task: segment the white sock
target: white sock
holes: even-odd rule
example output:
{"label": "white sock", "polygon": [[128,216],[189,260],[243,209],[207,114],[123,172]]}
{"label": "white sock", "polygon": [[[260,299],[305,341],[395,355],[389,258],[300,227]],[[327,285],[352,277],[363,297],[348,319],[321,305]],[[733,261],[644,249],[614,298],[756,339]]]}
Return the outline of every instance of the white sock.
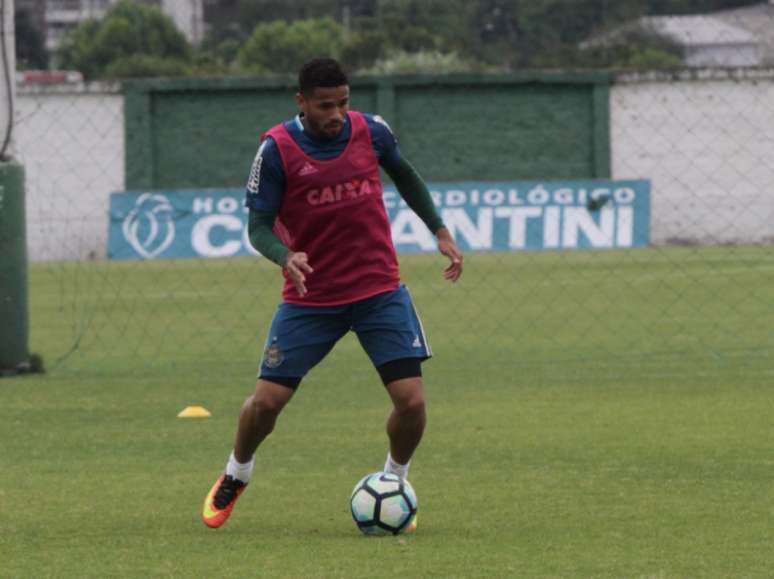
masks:
{"label": "white sock", "polygon": [[249,482],[254,466],[255,456],[253,456],[249,462],[243,464],[238,462],[235,457],[233,450],[229,458],[225,471],[226,474],[247,484]]}
{"label": "white sock", "polygon": [[406,480],[410,464],[410,462],[404,465],[396,463],[389,452],[388,453],[386,461],[384,468],[384,472],[398,475],[402,480]]}

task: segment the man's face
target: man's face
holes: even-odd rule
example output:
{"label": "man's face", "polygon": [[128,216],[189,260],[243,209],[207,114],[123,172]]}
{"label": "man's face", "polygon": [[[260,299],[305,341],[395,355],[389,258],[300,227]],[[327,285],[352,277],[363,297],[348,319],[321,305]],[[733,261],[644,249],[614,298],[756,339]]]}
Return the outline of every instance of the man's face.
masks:
{"label": "man's face", "polygon": [[307,126],[314,136],[329,139],[335,138],[343,128],[346,115],[349,109],[349,86],[343,85],[336,87],[316,87],[310,95],[297,94],[296,98],[300,111],[304,113]]}

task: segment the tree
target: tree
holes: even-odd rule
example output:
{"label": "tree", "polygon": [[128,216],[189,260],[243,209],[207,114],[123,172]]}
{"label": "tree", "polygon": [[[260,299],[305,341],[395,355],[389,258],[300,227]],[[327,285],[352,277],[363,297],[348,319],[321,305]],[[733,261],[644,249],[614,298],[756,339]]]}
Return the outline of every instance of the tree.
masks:
{"label": "tree", "polygon": [[239,54],[238,61],[245,70],[255,73],[271,72],[288,74],[293,73],[305,62],[313,57],[322,56],[338,57],[345,44],[345,30],[331,18],[299,20],[294,22],[276,21],[258,25]]}
{"label": "tree", "polygon": [[364,74],[385,75],[414,75],[418,74],[435,75],[475,72],[480,71],[480,67],[477,63],[469,62],[454,53],[445,53],[424,51],[409,53],[400,51],[392,53],[389,58],[377,60],[371,68],[360,71]]}
{"label": "tree", "polygon": [[392,53],[424,51],[456,52],[465,53],[466,39],[469,28],[467,18],[477,3],[463,0],[219,0],[204,49],[212,54],[225,38],[241,40],[251,34],[256,26],[281,21],[291,24],[298,21],[331,19],[338,23],[346,35],[343,47],[342,59],[354,69],[367,67]]}
{"label": "tree", "polygon": [[387,47],[387,36],[380,32],[355,32],[348,35],[342,48],[339,57],[343,65],[350,70],[356,71],[369,68],[377,61],[386,55]]}
{"label": "tree", "polygon": [[640,30],[636,25],[631,24],[622,28],[626,31],[621,40],[610,42],[601,42],[587,47],[583,50],[567,56],[567,61],[576,66],[595,68],[600,67],[618,69],[653,69],[676,68],[682,66],[682,49],[678,45],[671,41],[647,31]]}
{"label": "tree", "polygon": [[60,53],[60,58],[63,66],[81,71],[87,79],[108,77],[121,78],[125,70],[131,76],[136,76],[145,70],[148,76],[155,76],[159,73],[173,75],[185,74],[185,64],[190,61],[191,49],[182,33],[176,28],[172,20],[161,12],[158,7],[134,4],[128,0],[121,0],[100,20],[88,19],[65,37]]}
{"label": "tree", "polygon": [[388,39],[390,49],[397,51],[415,52],[420,51],[467,52],[467,39],[471,31],[470,19],[479,3],[462,0],[382,0],[378,5],[376,16],[376,27],[384,32]]}
{"label": "tree", "polygon": [[501,64],[508,68],[555,67],[581,66],[606,67],[612,62],[622,66],[644,66],[648,63],[660,63],[670,67],[675,62],[674,53],[670,47],[655,47],[647,43],[615,54],[599,52],[578,54],[578,44],[601,30],[614,28],[646,14],[679,14],[705,12],[759,3],[760,0],[497,0],[481,0],[474,3],[475,9],[470,18],[469,44],[467,50],[459,49],[461,53],[492,64]]}
{"label": "tree", "polygon": [[105,78],[124,79],[158,77],[178,77],[190,75],[192,71],[191,67],[181,60],[142,54],[136,54],[131,56],[116,59],[106,66],[104,73]]}
{"label": "tree", "polygon": [[340,15],[337,3],[330,0],[239,0],[238,13],[239,21],[251,30],[258,24],[281,20],[288,22],[303,20],[330,18],[339,21]]}
{"label": "tree", "polygon": [[[320,0],[211,0],[209,9],[205,6],[209,30],[204,44],[209,49],[219,45],[226,39],[244,41],[250,36],[257,25],[278,21],[292,22],[298,20],[305,20],[329,17],[337,21],[341,20],[342,13],[337,6],[342,1]],[[354,4],[358,0],[351,0]]]}
{"label": "tree", "polygon": [[314,56],[327,55],[337,57],[351,70],[423,70],[437,65],[445,70],[507,70],[526,68],[637,66],[672,66],[676,57],[671,47],[654,46],[652,42],[639,43],[618,51],[579,51],[579,44],[593,35],[649,14],[686,14],[732,8],[758,3],[762,0],[208,0],[209,34],[195,55],[170,20],[157,9],[121,0],[102,22],[87,21],[67,38],[61,57],[64,64],[81,70],[87,78],[153,75],[256,73],[294,73],[302,62]]}

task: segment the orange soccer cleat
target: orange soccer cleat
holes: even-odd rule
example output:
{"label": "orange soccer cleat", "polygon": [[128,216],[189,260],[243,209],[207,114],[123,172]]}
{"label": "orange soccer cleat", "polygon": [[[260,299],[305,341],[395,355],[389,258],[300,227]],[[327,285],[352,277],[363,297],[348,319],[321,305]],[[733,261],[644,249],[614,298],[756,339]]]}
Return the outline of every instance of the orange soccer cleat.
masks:
{"label": "orange soccer cleat", "polygon": [[228,519],[238,498],[245,489],[247,485],[241,481],[230,476],[223,474],[215,483],[205,499],[202,516],[204,524],[211,528],[218,528],[224,524]]}
{"label": "orange soccer cleat", "polygon": [[416,532],[418,524],[418,515],[415,514],[413,518],[409,524],[406,527],[403,532],[406,534],[412,534]]}

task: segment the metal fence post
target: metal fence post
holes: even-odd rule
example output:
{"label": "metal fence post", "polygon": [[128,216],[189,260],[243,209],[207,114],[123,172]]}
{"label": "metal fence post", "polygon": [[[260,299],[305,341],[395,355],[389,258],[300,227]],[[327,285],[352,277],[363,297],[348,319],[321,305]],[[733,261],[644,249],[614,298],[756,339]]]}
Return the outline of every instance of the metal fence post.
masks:
{"label": "metal fence post", "polygon": [[0,374],[14,373],[28,369],[30,361],[29,342],[28,283],[25,216],[24,171],[21,165],[10,162],[2,162],[0,166]]}

